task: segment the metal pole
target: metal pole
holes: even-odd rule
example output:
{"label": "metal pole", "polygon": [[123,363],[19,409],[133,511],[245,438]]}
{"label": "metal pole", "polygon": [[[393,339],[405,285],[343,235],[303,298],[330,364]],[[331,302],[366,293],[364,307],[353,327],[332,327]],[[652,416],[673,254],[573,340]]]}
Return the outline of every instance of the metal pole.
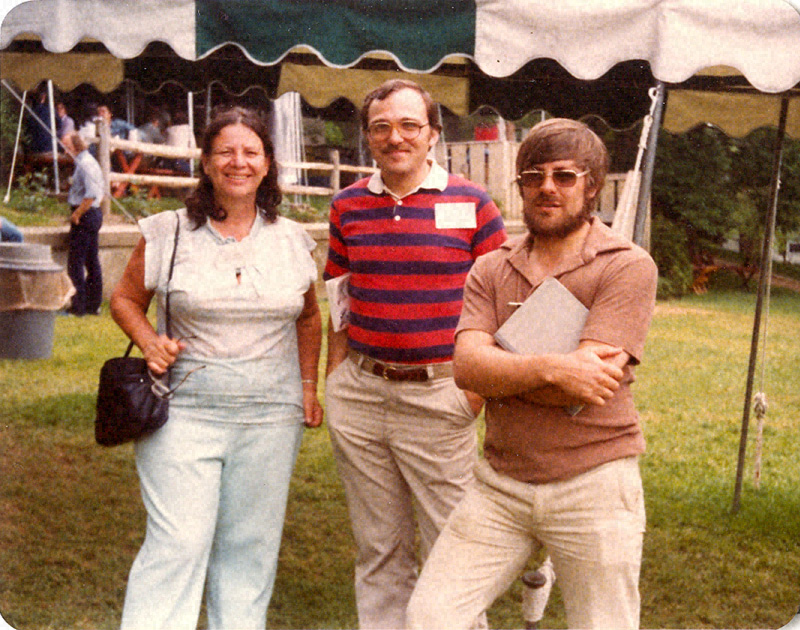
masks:
{"label": "metal pole", "polygon": [[112,198],[109,179],[109,175],[111,171],[110,140],[110,129],[105,120],[99,119],[97,122],[97,129],[99,138],[98,151],[98,159],[103,175],[105,182],[105,194],[101,203],[102,213],[104,217],[108,216],[110,212]]}
{"label": "metal pole", "polygon": [[[194,137],[194,110],[193,93],[190,89],[187,94],[187,119],[189,127],[190,135]],[[190,170],[190,176],[194,177],[195,163],[194,158],[189,160]]]}
{"label": "metal pole", "polygon": [[766,222],[761,254],[759,281],[749,361],[740,440],[736,478],[732,510],[734,514],[739,510],[744,469],[753,385],[758,350],[763,304],[767,286],[776,220],[781,167],[789,103],[788,96],[782,97],[779,124],[774,153],[770,203]]}
{"label": "metal pole", "polygon": [[653,113],[653,119],[648,139],[637,205],[633,234],[633,241],[638,245],[645,247],[645,235],[650,202],[658,136],[661,125],[666,90],[663,82],[658,81],[655,88],[656,92],[656,101]]}
{"label": "metal pole", "polygon": [[4,200],[5,205],[9,203],[16,162],[21,134],[21,129],[25,108],[25,101],[27,94],[27,90],[23,92],[19,118],[12,161],[9,176],[9,181]]}
{"label": "metal pole", "polygon": [[48,80],[47,83],[49,110],[49,116],[51,140],[51,148],[53,156],[54,182],[54,191],[57,195],[60,191],[60,185],[58,161],[58,140],[56,132],[55,111],[53,84],[52,80]]}

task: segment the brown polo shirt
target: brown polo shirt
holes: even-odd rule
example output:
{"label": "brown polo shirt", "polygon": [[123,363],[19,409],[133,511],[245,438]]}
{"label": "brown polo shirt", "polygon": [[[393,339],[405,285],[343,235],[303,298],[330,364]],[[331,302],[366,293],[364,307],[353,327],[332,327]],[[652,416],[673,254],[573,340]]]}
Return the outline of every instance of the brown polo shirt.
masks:
{"label": "brown polo shirt", "polygon": [[[498,472],[523,482],[542,483],[569,478],[606,462],[644,452],[645,444],[629,385],[634,381],[633,366],[641,361],[647,332],[654,308],[658,269],[646,251],[613,232],[594,217],[581,253],[564,261],[554,276],[590,310],[581,338],[607,343],[623,349],[632,357],[619,390],[604,406],[587,405],[573,418],[560,407],[537,405],[515,397],[492,399],[487,402],[484,453],[489,464]],[[463,309],[456,333],[470,328],[493,334],[515,310],[509,303],[524,301],[544,278],[533,274],[529,260],[531,240],[528,234],[508,241],[495,251],[478,258],[469,275],[465,288]]]}

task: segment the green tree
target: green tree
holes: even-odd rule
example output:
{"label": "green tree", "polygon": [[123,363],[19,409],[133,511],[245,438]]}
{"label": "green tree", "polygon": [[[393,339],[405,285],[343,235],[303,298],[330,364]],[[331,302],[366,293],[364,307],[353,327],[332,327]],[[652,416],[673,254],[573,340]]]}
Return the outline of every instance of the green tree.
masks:
{"label": "green tree", "polygon": [[[775,129],[763,128],[754,131],[744,138],[731,141],[733,159],[731,177],[737,201],[737,205],[734,216],[743,266],[755,266],[759,264],[761,247],[771,195],[775,144],[778,137]],[[776,219],[776,239],[785,241],[787,236],[800,229],[800,141],[785,138]]]}
{"label": "green tree", "polygon": [[733,200],[731,189],[732,154],[727,137],[716,128],[705,125],[696,128],[682,135],[675,136],[662,131],[659,140],[653,189],[653,213],[673,224],[681,227],[687,236],[687,242],[692,258],[705,244],[721,242],[725,235],[733,226],[731,215]]}
{"label": "green tree", "polygon": [[[691,266],[703,262],[708,245],[718,245],[727,237],[733,235],[738,238],[741,257],[741,276],[745,287],[755,273],[760,260],[760,252],[770,200],[776,129],[759,129],[740,139],[727,138],[721,130],[705,124],[677,137],[665,132],[660,133],[653,187],[652,207],[654,223],[652,250],[662,276],[668,283],[671,295],[680,293],[682,287],[688,290],[686,278],[691,276]],[[776,228],[777,240],[783,239],[800,229],[800,141],[785,139]],[[685,248],[685,256],[675,250]],[[679,239],[677,229],[684,237]]]}
{"label": "green tree", "polygon": [[734,226],[733,211],[735,206],[731,183],[732,155],[728,138],[715,128],[704,124],[682,135],[673,135],[661,130],[657,150],[652,197],[653,229],[651,241],[654,259],[658,265],[665,295],[679,295],[688,291],[691,285],[692,265],[702,260],[704,249],[710,244],[719,244]]}
{"label": "green tree", "polygon": [[[20,105],[3,87],[0,91],[0,174],[4,182],[7,177],[12,159],[18,124]],[[23,126],[23,142],[25,131]]]}

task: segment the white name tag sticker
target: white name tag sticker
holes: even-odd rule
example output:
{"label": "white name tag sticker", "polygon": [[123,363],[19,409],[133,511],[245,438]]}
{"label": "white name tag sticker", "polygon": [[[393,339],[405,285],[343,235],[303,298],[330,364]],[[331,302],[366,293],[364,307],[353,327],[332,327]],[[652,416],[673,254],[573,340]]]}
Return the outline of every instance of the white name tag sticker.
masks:
{"label": "white name tag sticker", "polygon": [[474,202],[463,202],[459,203],[439,203],[435,204],[435,225],[437,229],[473,229],[477,227],[476,218],[476,207]]}

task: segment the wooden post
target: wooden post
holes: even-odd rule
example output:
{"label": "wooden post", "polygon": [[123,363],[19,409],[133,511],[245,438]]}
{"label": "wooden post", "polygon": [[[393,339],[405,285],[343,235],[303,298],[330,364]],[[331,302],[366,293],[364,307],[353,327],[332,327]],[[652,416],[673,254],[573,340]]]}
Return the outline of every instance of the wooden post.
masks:
{"label": "wooden post", "polygon": [[330,187],[336,195],[340,190],[341,186],[340,154],[338,150],[332,149],[330,152],[330,157],[333,167],[330,179]]}
{"label": "wooden post", "polygon": [[105,195],[101,203],[101,209],[104,217],[110,213],[111,196],[109,176],[111,169],[110,144],[110,129],[104,120],[98,118],[96,121],[97,129],[97,133],[99,138],[98,153],[98,160],[100,164],[105,184]]}

